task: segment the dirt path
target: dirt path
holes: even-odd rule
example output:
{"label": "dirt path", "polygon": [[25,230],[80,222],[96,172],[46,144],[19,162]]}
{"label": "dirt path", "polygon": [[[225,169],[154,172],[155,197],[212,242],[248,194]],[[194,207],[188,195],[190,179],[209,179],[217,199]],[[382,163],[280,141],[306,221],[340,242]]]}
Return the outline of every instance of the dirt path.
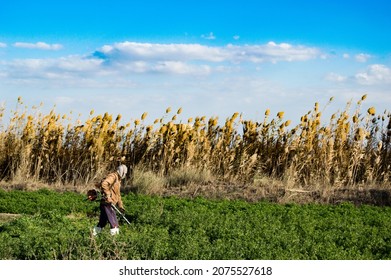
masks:
{"label": "dirt path", "polygon": [[20,214],[16,214],[4,213],[0,213],[0,223],[4,223],[12,220],[17,218],[21,216]]}

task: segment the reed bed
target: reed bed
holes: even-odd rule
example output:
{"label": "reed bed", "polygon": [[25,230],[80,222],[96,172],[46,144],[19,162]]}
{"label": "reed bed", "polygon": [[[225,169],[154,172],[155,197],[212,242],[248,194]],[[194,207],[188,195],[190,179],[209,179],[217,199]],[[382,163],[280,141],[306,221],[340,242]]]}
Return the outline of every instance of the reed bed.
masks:
{"label": "reed bed", "polygon": [[242,114],[235,113],[223,122],[216,117],[196,117],[183,121],[179,121],[182,108],[174,112],[168,107],[164,116],[150,124],[145,123],[147,112],[131,123],[122,122],[121,115],[115,116],[108,113],[97,115],[92,110],[86,121],[74,120],[69,116],[57,114],[54,109],[47,115],[40,113],[40,107],[27,108],[18,97],[18,106],[11,114],[10,121],[3,120],[4,108],[0,108],[0,181],[24,181],[29,180],[59,184],[87,184],[109,171],[114,169],[118,161],[156,175],[168,177],[179,170],[196,170],[200,174],[211,174],[208,178],[225,181],[252,182],[257,176],[275,178],[288,181],[296,186],[320,185],[332,188],[362,184],[381,185],[388,184],[391,177],[391,113],[386,111],[379,114],[374,107],[362,109],[366,94],[353,107],[350,101],[343,110],[332,115],[329,120],[324,121],[318,103],[294,125],[292,121],[284,119],[284,112],[278,112],[272,115],[269,109],[259,121],[245,120]]}

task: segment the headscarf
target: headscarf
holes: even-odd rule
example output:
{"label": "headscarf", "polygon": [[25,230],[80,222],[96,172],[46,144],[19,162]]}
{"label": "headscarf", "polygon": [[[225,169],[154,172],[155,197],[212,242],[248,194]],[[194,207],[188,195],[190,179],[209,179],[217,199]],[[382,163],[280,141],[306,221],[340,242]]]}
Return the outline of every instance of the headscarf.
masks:
{"label": "headscarf", "polygon": [[124,179],[127,173],[127,169],[126,165],[122,164],[119,167],[118,165],[117,172],[122,180],[123,179]]}

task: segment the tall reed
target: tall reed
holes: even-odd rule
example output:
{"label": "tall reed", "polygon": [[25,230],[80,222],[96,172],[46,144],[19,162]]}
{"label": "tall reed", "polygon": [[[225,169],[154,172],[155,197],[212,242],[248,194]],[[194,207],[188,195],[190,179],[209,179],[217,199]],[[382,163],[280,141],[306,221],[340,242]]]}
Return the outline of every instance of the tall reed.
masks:
{"label": "tall reed", "polygon": [[178,120],[182,112],[181,108],[174,112],[168,107],[163,117],[150,124],[146,123],[147,112],[133,122],[123,123],[120,114],[114,118],[111,114],[95,115],[93,110],[85,122],[78,120],[74,122],[70,116],[57,114],[54,108],[50,113],[45,115],[39,112],[39,107],[27,108],[19,97],[17,108],[11,112],[10,122],[4,123],[3,116],[5,108],[0,108],[0,180],[34,180],[62,184],[86,184],[112,169],[120,162],[133,166],[137,166],[163,176],[182,168],[208,171],[218,179],[248,182],[258,175],[285,178],[299,185],[323,184],[332,187],[365,183],[382,184],[389,182],[391,174],[391,117],[390,112],[377,113],[375,108],[361,109],[366,95],[356,103],[356,107],[352,109],[352,102],[348,102],[345,109],[332,115],[328,121],[324,121],[318,103],[293,126],[291,120],[285,120],[283,111],[277,113],[272,117],[270,110],[266,110],[264,117],[257,121],[245,120],[241,114],[235,113],[224,121],[220,121],[218,117],[197,116],[185,122]]}

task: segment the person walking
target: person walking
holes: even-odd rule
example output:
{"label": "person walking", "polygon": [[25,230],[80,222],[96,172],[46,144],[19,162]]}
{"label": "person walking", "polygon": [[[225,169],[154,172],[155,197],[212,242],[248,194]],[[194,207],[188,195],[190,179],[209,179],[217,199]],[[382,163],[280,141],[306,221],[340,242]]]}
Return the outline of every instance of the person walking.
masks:
{"label": "person walking", "polygon": [[112,205],[117,206],[123,214],[125,211],[123,207],[123,204],[120,191],[121,183],[121,179],[124,179],[127,173],[127,169],[126,165],[121,164],[116,171],[109,174],[97,185],[99,187],[102,194],[102,198],[100,202],[100,215],[98,224],[94,227],[92,233],[94,237],[99,234],[105,226],[109,223],[110,227],[110,234],[115,235],[119,234],[119,224],[114,210]]}

